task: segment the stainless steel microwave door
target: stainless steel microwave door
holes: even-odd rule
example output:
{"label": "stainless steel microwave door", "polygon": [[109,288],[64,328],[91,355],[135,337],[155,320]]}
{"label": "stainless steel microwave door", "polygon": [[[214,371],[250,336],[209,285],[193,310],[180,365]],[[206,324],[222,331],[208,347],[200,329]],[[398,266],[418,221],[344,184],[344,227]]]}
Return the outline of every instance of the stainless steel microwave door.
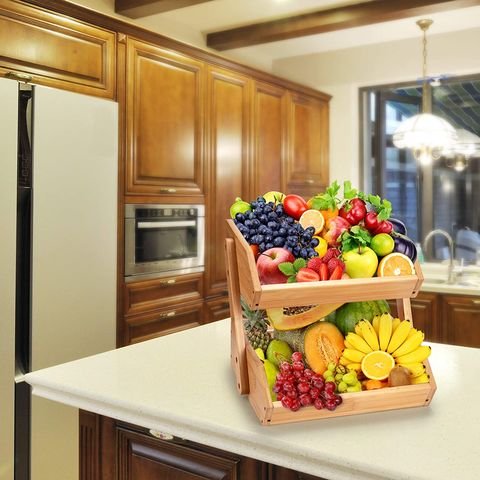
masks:
{"label": "stainless steel microwave door", "polygon": [[14,381],[15,373],[15,282],[16,260],[16,235],[17,153],[18,86],[16,82],[0,78],[0,103],[1,107],[0,124],[0,143],[1,147],[0,162],[0,217],[1,221],[0,276],[0,479],[12,479],[14,474],[14,393],[15,385]]}

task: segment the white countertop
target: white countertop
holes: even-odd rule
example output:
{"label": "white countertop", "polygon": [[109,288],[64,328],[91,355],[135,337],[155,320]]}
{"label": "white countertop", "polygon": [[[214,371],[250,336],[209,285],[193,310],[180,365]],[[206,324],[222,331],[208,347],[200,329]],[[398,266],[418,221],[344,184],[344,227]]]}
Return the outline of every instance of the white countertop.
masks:
{"label": "white countertop", "polygon": [[197,328],[28,374],[25,380],[32,385],[34,394],[90,411],[149,428],[155,429],[207,445],[332,480],[392,479],[461,480],[477,479],[480,471],[480,384],[479,380],[480,349],[432,344],[431,365],[439,388],[430,406],[418,408],[265,427],[260,425],[246,397],[240,397],[237,393],[229,359],[230,335],[229,321],[225,320]]}
{"label": "white countertop", "polygon": [[[424,276],[424,281],[420,290],[425,292],[442,293],[453,295],[463,295],[480,296],[480,266],[472,265],[461,267],[456,265],[454,271],[458,277],[455,283],[451,284],[447,284],[448,274],[448,262],[437,263],[430,262],[422,264],[422,269]],[[442,283],[438,283],[439,279]]]}

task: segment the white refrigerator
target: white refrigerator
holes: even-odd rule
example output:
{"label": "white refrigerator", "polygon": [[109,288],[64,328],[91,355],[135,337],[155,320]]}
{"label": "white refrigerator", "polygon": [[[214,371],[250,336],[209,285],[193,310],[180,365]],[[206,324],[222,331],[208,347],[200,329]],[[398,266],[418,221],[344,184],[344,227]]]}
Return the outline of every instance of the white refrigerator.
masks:
{"label": "white refrigerator", "polygon": [[31,396],[29,387],[22,380],[25,373],[115,348],[116,302],[117,186],[117,140],[118,114],[115,102],[38,86],[27,86],[0,77],[0,418],[0,480],[78,480],[78,410]]}

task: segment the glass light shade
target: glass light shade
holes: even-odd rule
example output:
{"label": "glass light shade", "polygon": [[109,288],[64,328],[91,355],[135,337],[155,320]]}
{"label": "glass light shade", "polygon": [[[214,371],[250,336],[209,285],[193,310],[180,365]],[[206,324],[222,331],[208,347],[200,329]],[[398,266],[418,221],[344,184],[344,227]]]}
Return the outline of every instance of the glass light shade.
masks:
{"label": "glass light shade", "polygon": [[393,143],[398,148],[407,148],[415,150],[430,151],[438,154],[455,143],[457,136],[455,129],[445,120],[435,115],[428,113],[422,113],[409,118],[399,125],[393,135]]}
{"label": "glass light shade", "polygon": [[478,155],[480,154],[480,137],[473,133],[464,129],[457,129],[457,141],[449,147],[447,149],[445,153],[448,156],[453,157],[456,155],[462,155],[467,158]]}

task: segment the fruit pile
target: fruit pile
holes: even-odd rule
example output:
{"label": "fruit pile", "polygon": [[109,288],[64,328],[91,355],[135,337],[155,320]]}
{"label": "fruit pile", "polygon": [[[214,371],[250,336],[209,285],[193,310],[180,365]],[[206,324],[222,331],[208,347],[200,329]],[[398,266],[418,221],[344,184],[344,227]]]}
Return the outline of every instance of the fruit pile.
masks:
{"label": "fruit pile", "polygon": [[250,343],[263,363],[272,400],[280,401],[284,407],[295,411],[304,406],[312,405],[318,409],[326,408],[332,411],[342,403],[340,394],[430,382],[424,363],[430,354],[432,347],[423,345],[424,333],[414,328],[410,321],[391,317],[387,301],[356,302],[343,305],[325,305],[297,307],[270,308],[266,310],[252,310],[242,301],[246,334]]}
{"label": "fruit pile", "polygon": [[350,182],[344,182],[343,197],[339,197],[340,187],[336,181],[323,192],[306,201],[298,195],[285,195],[280,192],[269,192],[249,203],[237,198],[230,208],[230,213],[238,229],[250,246],[255,257],[261,284],[334,280],[349,278],[366,278],[376,276],[407,275],[415,273],[414,264],[417,254],[415,245],[406,235],[406,227],[401,221],[391,218],[391,202],[376,195],[369,195],[352,188]]}

